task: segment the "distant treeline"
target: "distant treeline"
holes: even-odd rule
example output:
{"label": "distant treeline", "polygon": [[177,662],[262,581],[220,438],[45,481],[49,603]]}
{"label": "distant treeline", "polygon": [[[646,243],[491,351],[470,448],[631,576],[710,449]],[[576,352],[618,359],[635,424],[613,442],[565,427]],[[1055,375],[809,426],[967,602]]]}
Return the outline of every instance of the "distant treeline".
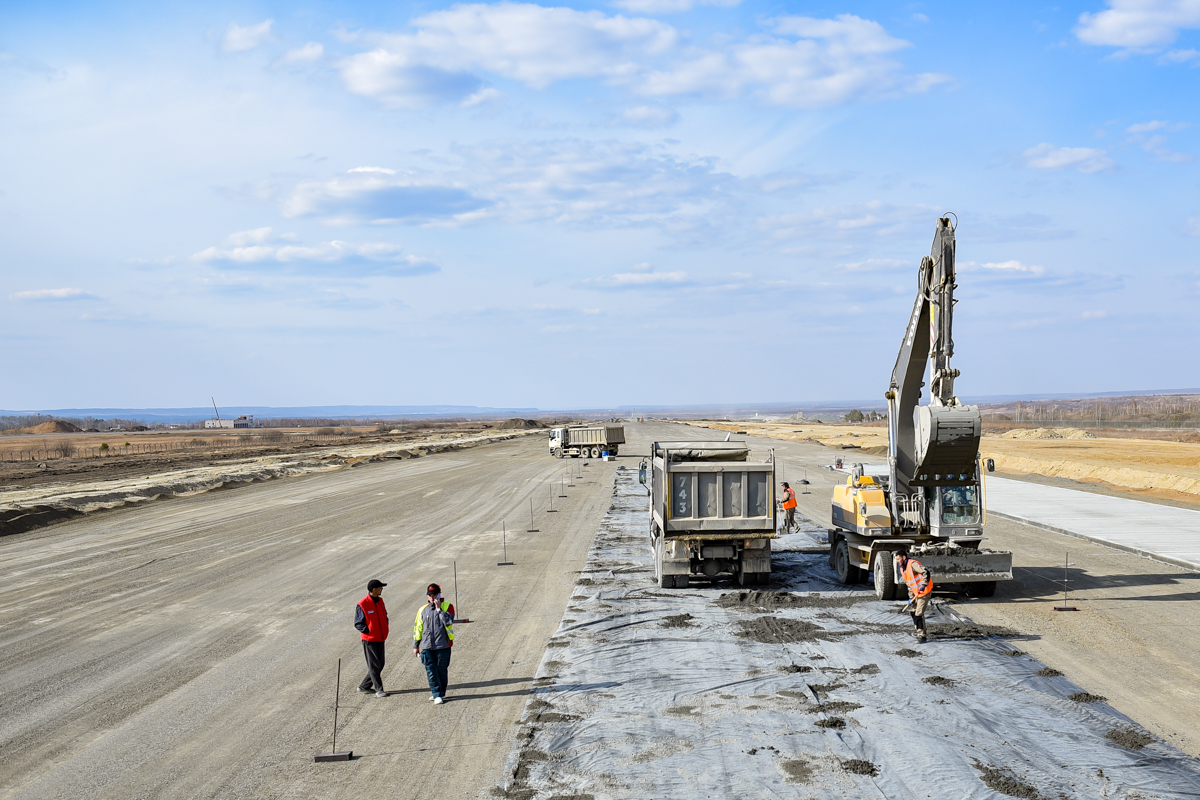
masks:
{"label": "distant treeline", "polygon": [[1034,422],[1101,425],[1112,423],[1140,427],[1195,427],[1200,424],[1200,395],[1154,395],[1110,398],[1022,402],[983,405],[982,409],[985,420],[1024,423]]}

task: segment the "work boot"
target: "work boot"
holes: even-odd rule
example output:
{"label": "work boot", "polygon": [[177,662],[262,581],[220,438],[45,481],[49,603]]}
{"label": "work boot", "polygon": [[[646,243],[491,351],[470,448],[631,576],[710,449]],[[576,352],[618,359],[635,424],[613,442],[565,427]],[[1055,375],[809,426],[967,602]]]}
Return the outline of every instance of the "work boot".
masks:
{"label": "work boot", "polygon": [[920,644],[927,643],[927,637],[924,632],[918,632],[917,637],[917,642]]}
{"label": "work boot", "polygon": [[370,693],[374,691],[372,689],[360,686],[355,689],[359,693]]}

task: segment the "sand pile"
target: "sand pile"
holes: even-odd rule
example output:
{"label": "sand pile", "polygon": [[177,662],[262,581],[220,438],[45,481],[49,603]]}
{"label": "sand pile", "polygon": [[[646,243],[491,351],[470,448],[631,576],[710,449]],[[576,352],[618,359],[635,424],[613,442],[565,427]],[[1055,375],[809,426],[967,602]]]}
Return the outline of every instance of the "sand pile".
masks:
{"label": "sand pile", "polygon": [[1085,430],[1073,428],[1038,428],[1034,429],[1015,429],[999,435],[998,438],[1011,439],[1070,439],[1074,440],[1085,439],[1093,439],[1098,438]]}
{"label": "sand pile", "polygon": [[22,434],[44,434],[67,433],[81,432],[82,429],[69,422],[57,420],[52,420],[35,426],[9,431],[7,432]]}

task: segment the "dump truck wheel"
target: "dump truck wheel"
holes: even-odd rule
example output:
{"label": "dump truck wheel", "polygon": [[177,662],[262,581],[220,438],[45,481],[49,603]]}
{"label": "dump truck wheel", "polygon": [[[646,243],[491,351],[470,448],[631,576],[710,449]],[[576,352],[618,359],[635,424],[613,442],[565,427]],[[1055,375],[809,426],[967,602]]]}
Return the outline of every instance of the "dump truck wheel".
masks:
{"label": "dump truck wheel", "polygon": [[835,569],[838,582],[843,585],[848,585],[856,583],[859,579],[858,568],[851,565],[848,544],[843,540],[838,543],[835,555]]}
{"label": "dump truck wheel", "polygon": [[555,448],[553,454],[556,458],[560,459],[564,458],[564,456],[562,448]]}
{"label": "dump truck wheel", "polygon": [[769,585],[770,583],[771,573],[767,572],[765,573],[757,573],[758,583],[760,585]]}
{"label": "dump truck wheel", "polygon": [[830,548],[828,562],[829,568],[836,568],[836,555],[838,543],[840,542],[840,537],[832,536],[830,538]]}
{"label": "dump truck wheel", "polygon": [[685,589],[689,587],[689,575],[674,575],[675,580],[674,584],[675,588]]}
{"label": "dump truck wheel", "polygon": [[986,581],[982,582],[974,582],[966,584],[966,592],[968,596],[982,598],[990,597],[994,596],[997,586],[997,581]]}
{"label": "dump truck wheel", "polygon": [[875,594],[878,600],[895,600],[897,596],[897,588],[894,577],[891,554],[887,551],[877,553],[874,569],[874,580]]}

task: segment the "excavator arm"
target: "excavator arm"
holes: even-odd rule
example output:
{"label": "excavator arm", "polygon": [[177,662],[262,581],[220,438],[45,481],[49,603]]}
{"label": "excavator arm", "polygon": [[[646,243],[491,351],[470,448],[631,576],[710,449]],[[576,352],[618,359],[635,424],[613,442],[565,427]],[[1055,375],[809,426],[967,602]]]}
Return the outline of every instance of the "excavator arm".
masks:
{"label": "excavator arm", "polygon": [[[910,496],[915,486],[962,486],[974,483],[982,420],[977,407],[963,405],[954,394],[954,382],[961,372],[950,365],[954,350],[952,333],[955,283],[955,231],[949,218],[938,218],[930,256],[921,260],[918,279],[918,292],[886,395],[889,409],[889,467],[893,518],[900,520],[902,498]],[[931,395],[929,405],[919,405],[928,363]]]}

